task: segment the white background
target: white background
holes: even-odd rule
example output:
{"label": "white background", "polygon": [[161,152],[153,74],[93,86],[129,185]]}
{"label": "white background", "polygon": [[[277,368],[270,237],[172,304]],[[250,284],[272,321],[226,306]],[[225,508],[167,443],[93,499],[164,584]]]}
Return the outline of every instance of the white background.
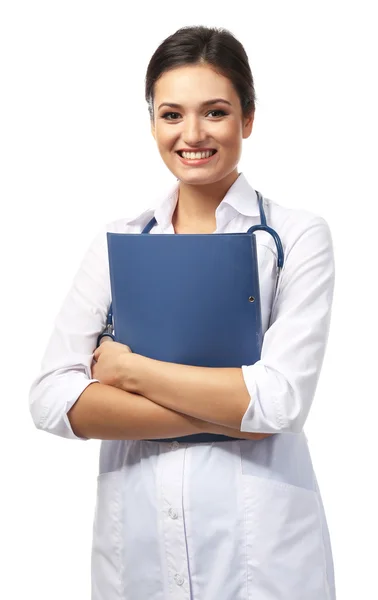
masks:
{"label": "white background", "polygon": [[1,348],[1,564],[0,597],[7,600],[34,597],[40,600],[87,599],[90,593],[90,554],[99,443],[70,441],[36,431],[28,411],[28,394],[58,311],[86,249],[101,225],[114,219],[133,216],[154,205],[155,193],[175,179],[161,160],[149,129],[149,118],[144,97],[144,75],[151,55],[164,38],[183,25],[223,26],[231,30],[243,44],[249,57],[258,99],[252,136],[245,141],[240,167],[253,187],[280,204],[312,210],[326,218],[332,230],[336,262],[336,289],[329,342],[316,397],[305,428],[325,506],[332,540],[338,600],[377,598],[377,448],[375,440],[377,414],[377,230],[375,221],[377,197],[377,40],[374,2],[300,1],[166,2],[129,4],[125,1],[11,1],[0,8],[0,106],[1,288],[2,339]]}

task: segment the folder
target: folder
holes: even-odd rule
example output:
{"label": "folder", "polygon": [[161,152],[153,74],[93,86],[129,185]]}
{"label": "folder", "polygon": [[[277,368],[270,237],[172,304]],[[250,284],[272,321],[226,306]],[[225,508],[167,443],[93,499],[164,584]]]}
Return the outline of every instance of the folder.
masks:
{"label": "folder", "polygon": [[221,367],[238,367],[256,362],[260,356],[262,341],[260,296],[255,236],[235,233],[225,234],[182,234],[178,236],[169,234],[141,235],[117,233],[107,233],[115,340],[130,346],[133,352],[158,360],[198,366]]}

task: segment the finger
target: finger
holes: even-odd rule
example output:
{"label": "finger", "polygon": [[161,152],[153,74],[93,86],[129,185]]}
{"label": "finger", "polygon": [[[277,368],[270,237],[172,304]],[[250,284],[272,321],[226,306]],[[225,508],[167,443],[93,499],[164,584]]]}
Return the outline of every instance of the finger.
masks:
{"label": "finger", "polygon": [[95,350],[93,354],[93,357],[97,360],[102,351],[100,348],[103,343],[107,341],[113,342],[113,339],[109,336],[107,335],[100,339],[99,345]]}
{"label": "finger", "polygon": [[100,344],[98,345],[102,345],[101,344],[108,341],[113,342],[113,339],[109,336],[107,336],[109,335],[105,336],[100,340]]}

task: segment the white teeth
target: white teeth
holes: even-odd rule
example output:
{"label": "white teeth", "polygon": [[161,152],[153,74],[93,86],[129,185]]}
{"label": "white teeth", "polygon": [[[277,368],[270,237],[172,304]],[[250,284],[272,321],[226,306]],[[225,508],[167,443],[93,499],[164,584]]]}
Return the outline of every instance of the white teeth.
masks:
{"label": "white teeth", "polygon": [[195,152],[197,153],[191,152],[183,152],[181,153],[183,158],[188,159],[201,159],[210,157],[214,152],[212,151],[208,151],[204,152]]}

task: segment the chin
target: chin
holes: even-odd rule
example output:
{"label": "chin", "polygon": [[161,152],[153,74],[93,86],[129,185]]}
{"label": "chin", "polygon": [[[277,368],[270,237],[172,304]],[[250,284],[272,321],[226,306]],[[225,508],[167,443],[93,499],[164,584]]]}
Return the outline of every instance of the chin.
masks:
{"label": "chin", "polygon": [[223,179],[223,176],[218,174],[198,175],[190,175],[178,173],[174,176],[182,182],[187,184],[198,185],[202,185],[211,184]]}

